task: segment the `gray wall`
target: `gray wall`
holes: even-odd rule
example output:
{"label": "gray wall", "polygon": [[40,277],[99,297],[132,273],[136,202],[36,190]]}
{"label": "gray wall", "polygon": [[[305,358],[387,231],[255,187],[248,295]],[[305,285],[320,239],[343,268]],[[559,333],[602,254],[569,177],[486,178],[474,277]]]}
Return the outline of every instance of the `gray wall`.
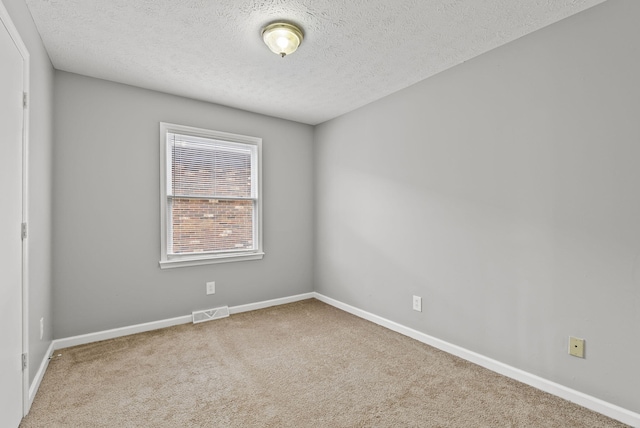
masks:
{"label": "gray wall", "polygon": [[[317,127],[315,136],[316,236],[315,290],[321,293],[505,363],[637,412],[640,408],[638,359],[640,315],[640,78],[640,2],[619,0],[605,3],[483,55],[393,95]],[[586,338],[586,360],[567,355],[568,335]],[[423,297],[423,313],[411,311],[413,294]]]}
{"label": "gray wall", "polygon": [[[29,300],[28,304],[29,318],[29,366],[30,382],[32,382],[52,340],[51,275],[51,189],[53,129],[52,118],[53,79],[54,71],[26,5],[23,0],[2,0],[29,51],[30,57],[30,97],[29,156],[28,170],[29,242],[28,262]],[[40,318],[45,320],[44,338],[40,339]]]}
{"label": "gray wall", "polygon": [[[312,291],[312,150],[313,128],[309,126],[64,72],[55,71],[55,103],[54,204],[53,310],[55,314],[54,337],[60,338],[190,314],[194,310],[226,305],[233,306],[293,295]],[[160,270],[159,125],[161,121],[259,137],[263,138],[264,256],[262,260]],[[205,281],[216,281],[216,295],[205,296]]]}

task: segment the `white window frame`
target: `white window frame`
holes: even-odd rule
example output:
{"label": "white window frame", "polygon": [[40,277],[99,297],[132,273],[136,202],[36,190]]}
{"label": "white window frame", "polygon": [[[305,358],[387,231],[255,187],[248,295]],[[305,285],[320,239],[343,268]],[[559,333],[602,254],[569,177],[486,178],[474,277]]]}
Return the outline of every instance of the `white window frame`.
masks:
{"label": "white window frame", "polygon": [[[162,269],[180,267],[202,265],[216,263],[233,262],[262,259],[264,255],[262,233],[262,142],[262,138],[241,135],[169,123],[160,122],[160,190],[161,220],[161,258],[159,264]],[[254,238],[257,242],[254,249],[249,251],[194,254],[181,255],[167,253],[171,230],[171,213],[169,212],[168,193],[170,186],[171,165],[170,146],[167,136],[168,132],[234,143],[253,145],[257,146],[257,169],[254,173],[257,178],[257,199],[255,205]]]}

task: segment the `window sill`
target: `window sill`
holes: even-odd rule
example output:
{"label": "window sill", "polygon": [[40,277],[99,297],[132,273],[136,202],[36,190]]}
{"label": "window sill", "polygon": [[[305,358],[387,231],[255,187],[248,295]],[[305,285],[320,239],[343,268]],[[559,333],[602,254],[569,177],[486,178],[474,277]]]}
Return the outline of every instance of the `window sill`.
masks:
{"label": "window sill", "polygon": [[210,257],[183,257],[167,260],[161,260],[159,263],[161,269],[184,267],[211,264],[245,261],[262,259],[264,256],[264,252],[253,252],[255,253],[241,254],[235,254]]}

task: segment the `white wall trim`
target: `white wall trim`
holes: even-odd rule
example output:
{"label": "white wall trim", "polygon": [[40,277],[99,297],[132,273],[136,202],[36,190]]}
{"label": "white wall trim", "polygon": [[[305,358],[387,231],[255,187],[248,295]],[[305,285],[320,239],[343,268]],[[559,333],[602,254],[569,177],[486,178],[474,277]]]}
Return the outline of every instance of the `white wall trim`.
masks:
{"label": "white wall trim", "polygon": [[564,399],[632,426],[640,428],[640,414],[631,411],[543,378],[458,346],[418,331],[355,307],[315,292],[313,297],[332,306],[414,339],[498,373]]}
{"label": "white wall trim", "polygon": [[229,310],[230,315],[244,312],[251,311],[284,304],[315,298],[315,292],[311,292],[287,297],[275,299],[249,304],[230,307]]}
{"label": "white wall trim", "polygon": [[[161,269],[253,260],[261,260],[264,256],[263,248],[262,161],[262,138],[164,122],[160,122],[160,188],[161,238],[161,257],[159,263]],[[186,136],[218,141],[221,144],[229,144],[235,146],[251,147],[251,183],[257,183],[257,189],[251,189],[251,199],[254,203],[253,243],[256,247],[249,251],[240,251],[224,253],[200,253],[187,255],[171,254],[171,238],[172,232],[171,211],[167,196],[173,194],[169,184],[172,180],[172,167],[171,143],[168,138],[169,133],[177,133]]]}
{"label": "white wall trim", "polygon": [[47,369],[52,355],[54,350],[54,342],[52,341],[49,346],[45,354],[37,372],[31,385],[29,389],[28,403],[27,414],[30,409],[40,385],[44,377],[44,375]]}
{"label": "white wall trim", "polygon": [[[640,427],[640,414],[631,411],[551,381],[434,337],[336,300],[316,292],[302,294],[232,307],[228,308],[230,314],[236,314],[304,300],[314,298],[327,304],[394,331],[503,375],[587,408],[632,426]],[[192,315],[187,315],[179,317],[141,324],[61,339],[53,341],[29,391],[29,397],[32,402],[48,365],[49,357],[55,349],[60,349],[138,333],[192,322]]]}
{"label": "white wall trim", "polygon": [[65,338],[53,340],[55,350],[106,340],[149,331],[192,322],[192,315],[185,315],[178,317],[140,324],[118,328],[92,333]]}
{"label": "white wall trim", "polygon": [[[65,338],[57,339],[53,341],[53,349],[61,349],[129,335],[154,330],[192,322],[192,315],[190,314],[173,318],[118,328],[92,333]],[[297,295],[249,304],[236,306],[229,308],[229,313],[234,314],[290,303],[315,297],[314,292]]]}

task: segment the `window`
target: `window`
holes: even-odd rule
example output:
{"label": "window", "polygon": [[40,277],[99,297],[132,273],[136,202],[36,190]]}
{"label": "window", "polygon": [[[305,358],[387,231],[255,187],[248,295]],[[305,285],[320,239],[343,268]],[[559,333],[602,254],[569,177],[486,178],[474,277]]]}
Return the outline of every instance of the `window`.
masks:
{"label": "window", "polygon": [[160,266],[164,268],[224,262],[259,259],[263,258],[261,228],[261,138],[244,136],[165,123],[161,123],[161,252]]}

